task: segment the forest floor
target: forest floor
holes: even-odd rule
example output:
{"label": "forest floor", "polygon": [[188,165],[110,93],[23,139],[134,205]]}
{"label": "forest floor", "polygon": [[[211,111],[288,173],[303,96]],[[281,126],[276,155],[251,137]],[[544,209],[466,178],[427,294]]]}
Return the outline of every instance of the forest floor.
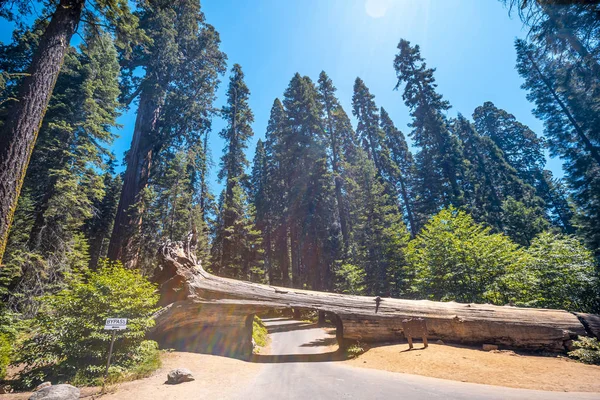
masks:
{"label": "forest floor", "polygon": [[422,349],[422,343],[416,342],[414,350],[408,352],[408,343],[372,347],[359,357],[343,362],[350,366],[404,373],[465,382],[549,391],[588,392],[600,392],[600,366],[585,365],[561,356],[535,355],[530,353],[520,354],[505,350],[485,351],[471,347],[451,345],[430,344],[427,349]]}

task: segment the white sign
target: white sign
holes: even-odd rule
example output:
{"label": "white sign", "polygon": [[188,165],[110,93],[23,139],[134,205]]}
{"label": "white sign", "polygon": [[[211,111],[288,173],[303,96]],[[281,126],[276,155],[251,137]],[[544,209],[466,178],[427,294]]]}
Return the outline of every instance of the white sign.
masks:
{"label": "white sign", "polygon": [[107,318],[105,324],[104,330],[125,330],[127,327],[127,319],[125,318]]}

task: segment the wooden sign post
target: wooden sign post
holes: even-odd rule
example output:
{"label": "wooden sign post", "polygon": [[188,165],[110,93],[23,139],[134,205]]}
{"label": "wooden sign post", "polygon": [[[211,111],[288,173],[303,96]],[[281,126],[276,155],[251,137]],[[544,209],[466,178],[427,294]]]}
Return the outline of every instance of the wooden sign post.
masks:
{"label": "wooden sign post", "polygon": [[104,330],[112,330],[112,336],[111,340],[106,368],[105,375],[105,379],[107,378],[111,359],[114,344],[116,333],[116,331],[121,330],[125,330],[127,327],[127,318],[107,318],[105,324]]}

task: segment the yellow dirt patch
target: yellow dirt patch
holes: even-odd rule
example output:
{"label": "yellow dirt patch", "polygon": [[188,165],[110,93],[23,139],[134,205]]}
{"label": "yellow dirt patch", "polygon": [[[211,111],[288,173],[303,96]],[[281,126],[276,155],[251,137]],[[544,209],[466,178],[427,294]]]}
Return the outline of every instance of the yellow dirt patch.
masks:
{"label": "yellow dirt patch", "polygon": [[432,344],[426,349],[420,350],[422,343],[414,343],[417,350],[407,351],[409,344],[404,344],[373,347],[357,358],[343,362],[353,366],[384,370],[466,382],[521,388],[554,391],[593,392],[600,392],[600,366],[585,365],[562,357],[527,355],[519,355],[506,351],[495,351],[489,352],[467,347]]}

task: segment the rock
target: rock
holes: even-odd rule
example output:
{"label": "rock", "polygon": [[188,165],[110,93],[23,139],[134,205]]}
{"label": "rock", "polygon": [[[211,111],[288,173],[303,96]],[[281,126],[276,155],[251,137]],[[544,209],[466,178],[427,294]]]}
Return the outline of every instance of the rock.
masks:
{"label": "rock", "polygon": [[441,340],[437,340],[436,343],[437,344],[441,345],[445,345],[444,341],[440,339]]}
{"label": "rock", "polygon": [[498,346],[497,345],[489,344],[483,344],[482,348],[485,352],[486,351],[498,350]]}
{"label": "rock", "polygon": [[183,368],[179,368],[170,371],[167,376],[167,384],[177,384],[181,383],[195,380],[190,370]]}
{"label": "rock", "polygon": [[37,386],[34,390],[34,392],[36,392],[46,387],[48,387],[52,385],[51,382],[47,382],[49,381],[45,382],[44,382]]}
{"label": "rock", "polygon": [[0,385],[0,394],[7,394],[12,392],[12,389],[10,385]]}
{"label": "rock", "polygon": [[80,395],[80,390],[72,385],[66,384],[61,384],[57,385],[47,386],[35,392],[29,397],[29,400],[75,400],[79,399]]}

